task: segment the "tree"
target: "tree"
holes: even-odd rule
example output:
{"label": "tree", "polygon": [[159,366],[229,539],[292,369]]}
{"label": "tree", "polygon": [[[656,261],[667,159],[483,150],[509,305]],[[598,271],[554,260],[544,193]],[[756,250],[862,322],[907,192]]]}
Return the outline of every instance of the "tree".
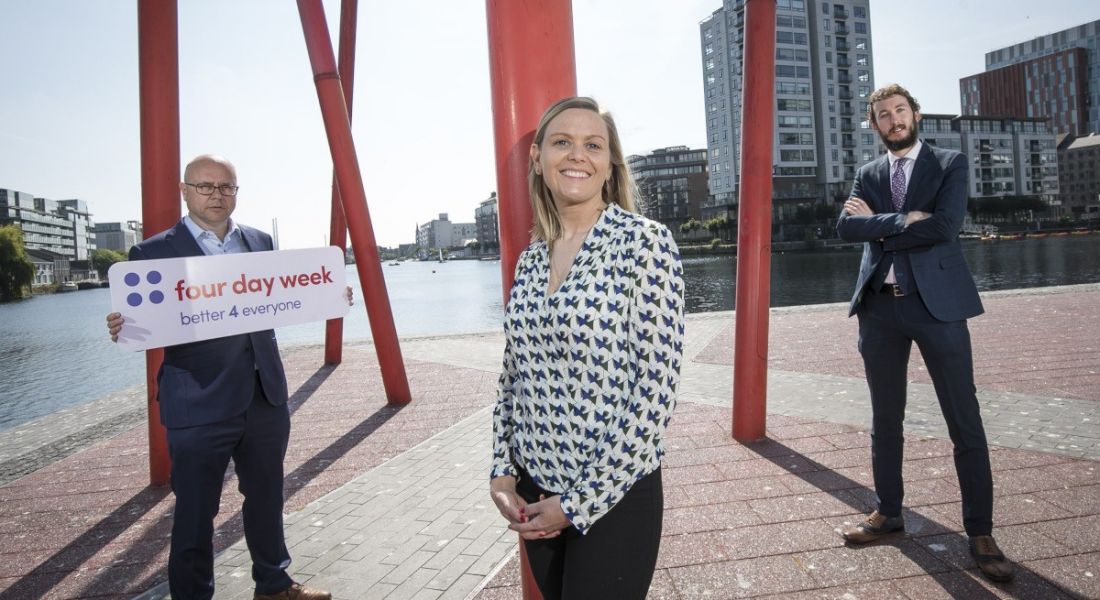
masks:
{"label": "tree", "polygon": [[680,233],[688,235],[693,232],[702,228],[702,224],[695,218],[692,218],[685,222],[680,225]]}
{"label": "tree", "polygon": [[117,262],[122,262],[127,260],[127,256],[123,252],[107,249],[96,249],[92,254],[90,258],[92,267],[96,269],[101,279],[106,279],[108,270],[111,266]]}
{"label": "tree", "polygon": [[24,296],[26,289],[33,283],[35,276],[35,269],[34,265],[27,256],[24,248],[22,230],[14,225],[0,226],[0,302],[7,302],[20,299]]}

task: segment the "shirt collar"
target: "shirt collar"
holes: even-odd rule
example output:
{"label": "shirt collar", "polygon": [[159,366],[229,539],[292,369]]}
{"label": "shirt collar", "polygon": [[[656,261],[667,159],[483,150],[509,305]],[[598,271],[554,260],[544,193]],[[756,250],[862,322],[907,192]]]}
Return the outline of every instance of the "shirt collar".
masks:
{"label": "shirt collar", "polygon": [[898,156],[888,150],[887,155],[890,167],[893,168],[897,160],[901,158],[907,158],[913,160],[914,164],[921,150],[923,145],[922,141],[918,138],[915,144],[904,155]]}
{"label": "shirt collar", "polygon": [[[182,220],[196,241],[200,240],[200,238],[210,236],[216,238],[217,237],[214,233],[202,228],[190,218],[189,214],[183,216]],[[225,239],[220,241],[224,242],[234,236],[240,236],[240,230],[236,223],[230,218],[228,223],[228,227]]]}

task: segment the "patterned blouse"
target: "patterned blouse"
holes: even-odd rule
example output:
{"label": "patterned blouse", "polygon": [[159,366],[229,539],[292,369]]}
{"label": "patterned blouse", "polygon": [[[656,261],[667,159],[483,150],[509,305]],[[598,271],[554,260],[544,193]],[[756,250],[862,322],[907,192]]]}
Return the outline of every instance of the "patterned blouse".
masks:
{"label": "patterned blouse", "polygon": [[681,363],[684,326],[682,269],[679,252],[667,227],[612,205],[605,209],[588,235],[561,287],[548,296],[549,254],[546,242],[533,242],[519,258],[505,318],[506,345],[498,399],[494,412],[494,447],[491,477],[517,475],[513,462],[527,471],[536,485],[560,496],[564,515],[582,535],[623,497],[636,481],[656,470],[664,453],[662,437],[674,407]]}

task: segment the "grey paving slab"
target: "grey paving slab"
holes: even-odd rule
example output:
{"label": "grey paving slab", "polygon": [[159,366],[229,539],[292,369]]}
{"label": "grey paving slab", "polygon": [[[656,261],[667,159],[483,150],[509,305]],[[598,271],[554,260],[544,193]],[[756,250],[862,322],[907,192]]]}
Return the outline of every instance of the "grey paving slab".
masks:
{"label": "grey paving slab", "polygon": [[[286,518],[288,545],[294,560],[290,570],[297,580],[334,591],[338,599],[466,598],[507,555],[503,548],[515,548],[517,538],[506,529],[487,493],[487,477],[490,461],[491,410],[483,409],[436,436],[355,479],[338,490],[314,502],[301,511]],[[216,584],[219,594],[236,594],[253,589],[247,565],[234,560],[244,549],[243,541],[218,557]],[[372,507],[331,521],[336,504]],[[401,502],[389,501],[398,489],[403,492]],[[483,564],[482,557],[488,557],[492,565]],[[482,493],[471,493],[472,486]]]}

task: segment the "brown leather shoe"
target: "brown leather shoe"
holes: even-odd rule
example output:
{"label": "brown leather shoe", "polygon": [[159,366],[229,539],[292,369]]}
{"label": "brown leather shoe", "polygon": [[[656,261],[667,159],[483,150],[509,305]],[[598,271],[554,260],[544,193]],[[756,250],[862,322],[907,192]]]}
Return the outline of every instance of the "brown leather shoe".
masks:
{"label": "brown leather shoe", "polygon": [[1012,580],[1014,575],[1012,564],[1000,550],[992,536],[975,536],[969,538],[969,549],[982,573],[989,579],[995,582],[1007,582]]}
{"label": "brown leather shoe", "polygon": [[262,594],[256,593],[253,600],[331,600],[332,597],[330,593],[326,591],[308,588],[298,583],[293,583],[290,587],[276,594]]}
{"label": "brown leather shoe", "polygon": [[878,539],[893,532],[904,530],[903,516],[891,517],[882,516],[877,510],[872,513],[862,522],[856,525],[843,529],[840,534],[846,541],[857,544],[864,544]]}

